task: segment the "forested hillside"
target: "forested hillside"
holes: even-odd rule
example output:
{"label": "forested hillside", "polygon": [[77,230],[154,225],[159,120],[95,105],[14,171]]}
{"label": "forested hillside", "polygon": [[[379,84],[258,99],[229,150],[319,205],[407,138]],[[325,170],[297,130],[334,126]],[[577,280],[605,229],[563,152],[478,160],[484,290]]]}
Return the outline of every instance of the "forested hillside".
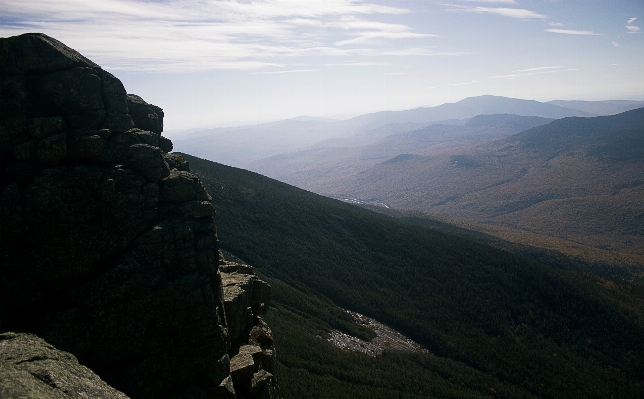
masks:
{"label": "forested hillside", "polygon": [[537,234],[561,238],[580,244],[612,251],[644,255],[644,129],[644,109],[637,109],[617,115],[591,118],[564,118],[481,146],[430,156],[419,156],[386,160],[360,173],[349,175],[318,187],[313,191],[364,199],[378,200],[396,209],[411,209],[456,217],[482,223],[511,227]]}
{"label": "forested hillside", "polygon": [[[325,198],[249,172],[186,156],[191,166],[207,186],[218,212],[217,221],[221,247],[254,265],[273,285],[275,307],[269,314],[279,348],[283,348],[282,388],[300,397],[324,397],[302,391],[322,387],[344,393],[335,397],[373,397],[381,381],[434,380],[432,396],[456,397],[480,395],[506,397],[637,397],[644,387],[642,377],[644,370],[644,329],[636,314],[595,287],[562,272],[508,253],[425,228],[402,224],[390,217]],[[360,334],[336,305],[359,312],[394,327],[424,345],[436,356],[425,358],[398,357],[370,359],[333,350],[321,338],[330,327]],[[420,382],[408,390],[399,391],[392,385],[387,389],[415,398],[428,386]]]}
{"label": "forested hillside", "polygon": [[553,119],[531,116],[522,116],[510,114],[494,114],[490,115],[477,115],[470,119],[443,121],[426,126],[410,123],[391,124],[353,136],[353,140],[329,141],[322,142],[311,148],[285,154],[276,155],[250,164],[249,169],[298,187],[321,193],[339,193],[338,186],[343,187],[346,182],[359,177],[363,171],[369,175],[371,169],[391,158],[410,154],[434,157],[459,151],[463,149],[495,139],[504,138],[531,128],[549,123]]}

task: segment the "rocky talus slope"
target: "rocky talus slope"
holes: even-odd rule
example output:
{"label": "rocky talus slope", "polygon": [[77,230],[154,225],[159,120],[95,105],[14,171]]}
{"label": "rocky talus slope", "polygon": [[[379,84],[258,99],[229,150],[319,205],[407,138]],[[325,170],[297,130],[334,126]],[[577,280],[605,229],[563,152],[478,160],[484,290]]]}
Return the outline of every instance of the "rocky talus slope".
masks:
{"label": "rocky talus slope", "polygon": [[344,309],[353,319],[356,324],[367,326],[376,333],[376,337],[368,341],[359,338],[342,332],[338,330],[331,331],[327,340],[337,347],[346,350],[361,352],[371,356],[376,356],[382,354],[385,350],[389,350],[399,352],[420,353],[429,354],[429,352],[421,345],[406,337],[399,332],[373,319],[356,312]]}
{"label": "rocky talus slope", "polygon": [[[55,362],[70,361],[64,368],[94,384],[98,377],[92,377],[85,365],[113,387],[134,398],[216,398],[277,397],[273,375],[274,353],[270,331],[257,315],[267,306],[270,290],[246,268],[243,273],[229,273],[247,277],[223,284],[211,196],[181,157],[171,154],[172,141],[162,136],[163,110],[127,93],[120,81],[85,57],[44,34],[27,34],[0,40],[0,331],[30,332],[39,336],[2,334],[0,354],[3,385],[28,372],[37,384],[24,389],[40,389],[39,385],[58,386],[47,375],[57,375]],[[9,343],[17,340],[35,352],[47,353],[35,366],[6,363]],[[247,366],[241,378],[235,362],[241,353],[252,356],[252,371]],[[86,397],[126,397],[113,390],[101,396],[88,389]],[[42,339],[62,352],[57,352]]]}

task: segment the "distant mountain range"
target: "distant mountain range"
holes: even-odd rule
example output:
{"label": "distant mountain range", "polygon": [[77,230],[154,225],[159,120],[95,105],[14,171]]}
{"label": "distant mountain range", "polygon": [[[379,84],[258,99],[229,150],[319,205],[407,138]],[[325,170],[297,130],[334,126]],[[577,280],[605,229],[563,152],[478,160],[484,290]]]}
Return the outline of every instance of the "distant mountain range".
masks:
{"label": "distant mountain range", "polygon": [[[480,115],[467,120],[454,121],[450,124],[436,123],[417,129],[423,124],[393,124],[385,125],[386,130],[374,129],[358,136],[374,136],[379,138],[372,143],[364,145],[349,145],[342,141],[340,147],[325,145],[318,145],[305,150],[277,155],[249,164],[250,169],[296,186],[318,192],[335,193],[336,180],[343,180],[367,170],[388,159],[400,160],[399,155],[404,158],[411,154],[428,156],[456,151],[469,146],[508,136],[553,121],[547,118],[504,114],[496,115]],[[385,131],[397,133],[382,137]],[[354,139],[354,143],[359,144],[358,139]]]}
{"label": "distant mountain range", "polygon": [[[300,117],[288,120],[245,126],[209,129],[190,133],[189,137],[173,137],[176,150],[233,166],[246,167],[252,162],[275,155],[304,149],[329,139],[351,139],[360,135],[358,142],[362,144],[369,141],[369,136],[365,133],[378,131],[379,137],[401,132],[401,128],[395,125],[404,124],[411,131],[439,121],[468,119],[481,114],[512,114],[524,116],[536,116],[554,119],[572,116],[591,116],[615,113],[629,107],[636,108],[636,102],[572,102],[570,106],[557,104],[487,95],[469,98],[453,103],[402,111],[384,111],[358,116],[347,120],[337,121],[320,118]],[[593,108],[593,113],[571,107]]]}
{"label": "distant mountain range", "polygon": [[608,100],[610,101],[572,101],[554,100],[547,103],[562,107],[579,110],[585,112],[599,116],[604,116],[616,114],[639,108],[644,107],[644,101]]}
{"label": "distant mountain range", "polygon": [[607,114],[641,105],[635,101],[555,101],[548,103],[491,96],[479,96],[448,104],[405,111],[378,112],[342,121],[296,119],[234,129],[219,129],[211,134],[175,142],[176,149],[208,159],[243,167],[314,192],[364,203],[385,204],[389,207],[435,213],[488,224],[506,226],[545,236],[550,236],[601,249],[644,255],[644,172],[642,150],[643,130],[642,109],[636,109],[612,116],[590,117],[596,114]]}
{"label": "distant mountain range", "polygon": [[322,180],[318,187],[308,186],[310,190],[347,197],[376,200],[394,208],[421,210],[485,223],[514,227],[536,233],[558,237],[599,248],[644,254],[644,108],[612,116],[588,118],[565,118],[495,141],[473,147],[428,155],[399,155],[378,163],[366,170],[333,179]]}
{"label": "distant mountain range", "polygon": [[530,100],[517,99],[498,96],[486,95],[484,96],[472,97],[464,99],[455,103],[448,103],[433,107],[424,107],[402,111],[386,111],[369,114],[353,118],[354,121],[360,121],[363,129],[369,129],[392,123],[419,123],[449,119],[464,119],[473,117],[477,115],[498,114],[512,114],[524,116],[536,116],[555,119],[571,116],[594,116],[586,112],[557,105]]}

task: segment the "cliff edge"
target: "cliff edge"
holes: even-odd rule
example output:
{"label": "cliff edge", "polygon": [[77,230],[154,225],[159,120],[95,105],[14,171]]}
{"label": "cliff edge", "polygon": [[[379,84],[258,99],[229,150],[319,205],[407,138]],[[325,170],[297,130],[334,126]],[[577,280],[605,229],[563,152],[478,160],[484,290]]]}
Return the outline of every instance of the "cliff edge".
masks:
{"label": "cliff edge", "polygon": [[[226,308],[211,196],[181,157],[169,153],[173,143],[162,135],[164,111],[136,96],[127,94],[120,81],[77,52],[44,34],[25,34],[0,40],[0,331],[31,332],[57,348],[69,352],[111,386],[134,398],[206,398],[277,397],[271,372],[256,366],[249,380],[237,381],[231,371],[231,359],[248,338],[231,337],[227,318],[245,317],[254,325],[263,323],[255,313],[266,307],[269,297],[260,295],[237,309],[231,301]],[[251,392],[253,379],[262,381]]]}

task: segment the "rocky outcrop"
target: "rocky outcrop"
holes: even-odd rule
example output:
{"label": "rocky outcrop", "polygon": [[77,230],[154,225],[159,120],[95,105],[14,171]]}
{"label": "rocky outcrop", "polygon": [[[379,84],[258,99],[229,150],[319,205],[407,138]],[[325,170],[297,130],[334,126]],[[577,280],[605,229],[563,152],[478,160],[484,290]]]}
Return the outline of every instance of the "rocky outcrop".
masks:
{"label": "rocky outcrop", "polygon": [[231,343],[229,354],[231,358],[230,364],[231,380],[239,397],[256,398],[274,398],[279,397],[279,389],[274,377],[276,370],[275,350],[271,331],[260,315],[266,312],[271,296],[271,287],[255,275],[251,266],[229,254],[220,253],[220,270],[222,278],[225,308]]}
{"label": "rocky outcrop", "polygon": [[109,386],[88,368],[80,365],[74,356],[66,352],[60,351],[34,335],[28,334],[5,333],[0,335],[0,398],[68,399],[73,398],[120,399],[127,399],[126,395]]}
{"label": "rocky outcrop", "polygon": [[134,398],[198,398],[235,397],[230,370],[230,341],[225,314],[235,311],[224,309],[224,296],[218,265],[218,246],[211,197],[181,157],[171,154],[172,142],[161,135],[163,111],[133,95],[128,95],[119,80],[64,44],[42,34],[28,34],[0,40],[0,331],[22,331],[35,333],[57,348],[71,353],[115,388]]}

